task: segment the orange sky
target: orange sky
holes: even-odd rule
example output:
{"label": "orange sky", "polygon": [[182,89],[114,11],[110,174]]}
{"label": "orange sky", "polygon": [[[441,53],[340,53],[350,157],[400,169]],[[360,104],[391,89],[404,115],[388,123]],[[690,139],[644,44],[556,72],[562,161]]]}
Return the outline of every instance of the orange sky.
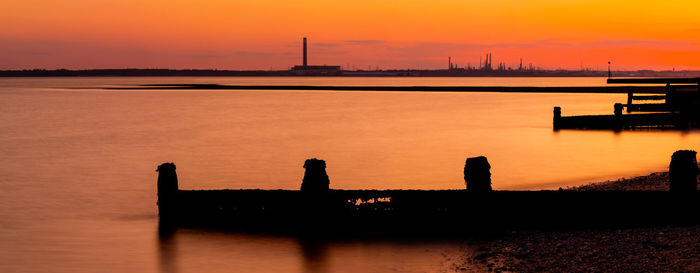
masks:
{"label": "orange sky", "polygon": [[448,55],[459,65],[477,65],[481,55],[492,51],[494,64],[503,62],[516,67],[521,56],[524,62],[547,68],[604,67],[609,59],[617,69],[700,69],[700,3],[696,0],[636,1],[531,0],[527,1],[493,0],[488,1],[450,0],[412,1],[375,0],[297,1],[166,0],[0,0],[0,69],[53,68],[83,69],[88,68],[199,68],[234,69],[285,69],[301,62],[301,37],[309,37],[309,63],[339,65],[359,68],[445,68]]}

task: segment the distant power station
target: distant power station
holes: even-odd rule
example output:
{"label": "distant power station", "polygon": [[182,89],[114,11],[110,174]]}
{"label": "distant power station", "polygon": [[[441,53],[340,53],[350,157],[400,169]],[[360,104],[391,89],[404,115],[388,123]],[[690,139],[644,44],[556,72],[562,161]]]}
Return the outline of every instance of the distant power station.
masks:
{"label": "distant power station", "polygon": [[341,66],[316,65],[308,65],[307,58],[307,39],[305,36],[303,39],[303,56],[302,65],[296,65],[290,70],[294,72],[298,75],[341,75]]}

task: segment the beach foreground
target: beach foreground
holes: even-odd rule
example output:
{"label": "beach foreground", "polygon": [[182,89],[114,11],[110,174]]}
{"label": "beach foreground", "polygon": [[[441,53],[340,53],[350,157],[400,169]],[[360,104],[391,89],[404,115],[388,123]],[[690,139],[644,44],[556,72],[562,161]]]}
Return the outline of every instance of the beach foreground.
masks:
{"label": "beach foreground", "polygon": [[[466,271],[475,268],[496,272],[700,272],[700,226],[689,226],[639,227],[632,228],[610,229],[547,231],[510,231],[507,235],[482,242],[476,252],[470,253],[464,263],[456,265],[456,271]],[[668,190],[668,173],[652,173],[650,175],[591,184],[567,189],[580,191],[597,190]]]}

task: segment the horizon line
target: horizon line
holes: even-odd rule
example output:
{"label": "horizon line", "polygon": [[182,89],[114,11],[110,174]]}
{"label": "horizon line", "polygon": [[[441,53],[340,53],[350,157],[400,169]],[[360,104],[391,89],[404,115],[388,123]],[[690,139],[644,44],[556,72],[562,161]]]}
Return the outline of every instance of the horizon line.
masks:
{"label": "horizon line", "polygon": [[[68,71],[72,72],[89,71],[124,70],[158,70],[181,71],[194,71],[247,72],[285,72],[292,71],[291,66],[287,69],[230,69],[208,68],[135,68],[131,67],[121,68],[90,68],[78,69],[56,68],[52,69],[48,68],[35,68],[13,69],[0,69],[0,72],[15,72],[38,71]],[[346,71],[351,72],[356,71],[360,71],[364,72],[369,71],[445,71],[470,72],[526,72],[549,71],[589,72],[607,72],[607,69],[576,69],[554,68],[516,69],[497,69],[485,70],[481,68],[473,67],[470,69],[462,68],[450,69],[446,68],[424,69],[407,68],[371,69],[342,69],[341,65],[341,71]],[[672,69],[666,70],[644,69],[612,69],[609,71],[628,72],[700,72],[700,68],[696,69]]]}

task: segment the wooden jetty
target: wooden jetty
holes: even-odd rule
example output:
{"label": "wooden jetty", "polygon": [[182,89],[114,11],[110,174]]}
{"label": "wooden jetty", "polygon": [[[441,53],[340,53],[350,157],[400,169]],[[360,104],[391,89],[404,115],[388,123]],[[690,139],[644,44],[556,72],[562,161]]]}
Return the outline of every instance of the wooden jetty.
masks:
{"label": "wooden jetty", "polygon": [[[642,95],[636,90],[641,87],[628,87],[626,104],[616,103],[613,108],[614,115],[562,116],[561,107],[554,107],[553,129],[557,130],[562,129],[611,129],[615,130],[645,128],[675,128],[679,129],[698,128],[700,117],[700,78],[620,78],[620,79],[607,79],[607,84],[665,84],[664,94],[653,95],[646,92]],[[628,114],[622,114],[625,108]]]}
{"label": "wooden jetty", "polygon": [[[460,190],[345,190],[328,188],[329,181],[325,171],[325,161],[321,171],[311,171],[322,174],[314,178],[307,166],[302,190],[179,190],[174,163],[165,163],[158,167],[158,201],[161,224],[173,227],[209,227],[248,231],[256,231],[349,234],[457,234],[470,230],[488,230],[518,228],[580,228],[606,226],[631,226],[665,224],[700,224],[700,194],[697,190],[698,165],[693,151],[678,151],[684,153],[686,164],[671,163],[672,191],[574,191],[564,190],[548,191],[491,191],[489,166],[472,168],[465,167],[465,178],[469,188]],[[474,187],[479,183],[488,187]],[[309,186],[313,181],[317,186]]]}

